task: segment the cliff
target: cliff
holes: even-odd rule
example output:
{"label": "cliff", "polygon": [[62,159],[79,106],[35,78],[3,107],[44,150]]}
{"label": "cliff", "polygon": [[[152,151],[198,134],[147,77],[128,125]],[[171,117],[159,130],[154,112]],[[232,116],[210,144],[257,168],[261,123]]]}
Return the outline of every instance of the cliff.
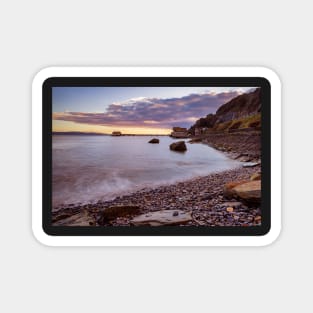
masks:
{"label": "cliff", "polygon": [[199,135],[199,130],[206,129],[210,129],[218,131],[223,130],[230,130],[248,128],[259,128],[261,125],[261,91],[259,87],[257,89],[249,93],[243,94],[236,97],[224,104],[217,110],[215,114],[209,114],[205,117],[199,119],[188,131],[193,135]]}

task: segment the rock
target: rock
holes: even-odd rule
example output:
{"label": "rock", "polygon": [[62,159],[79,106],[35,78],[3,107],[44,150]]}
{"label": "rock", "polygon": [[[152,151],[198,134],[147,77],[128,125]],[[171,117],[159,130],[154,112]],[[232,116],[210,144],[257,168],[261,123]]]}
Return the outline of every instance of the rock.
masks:
{"label": "rock", "polygon": [[177,141],[179,142],[175,142],[170,145],[170,150],[181,152],[183,152],[187,150],[187,148],[185,142],[186,141]]}
{"label": "rock", "polygon": [[162,210],[160,211],[152,212],[144,214],[137,216],[131,220],[131,224],[135,226],[161,226],[178,225],[187,223],[192,220],[191,213],[180,210]]}
{"label": "rock", "polygon": [[187,128],[175,127],[173,127],[173,130],[170,136],[176,138],[188,138],[189,134]]}
{"label": "rock", "polygon": [[237,197],[246,201],[247,202],[256,203],[260,203],[261,199],[261,181],[259,180],[255,180],[257,181],[252,181],[235,186],[232,190]]}
{"label": "rock", "polygon": [[260,165],[260,163],[258,162],[246,162],[248,163],[244,163],[243,166],[243,167],[247,168],[245,167],[254,167],[258,165]]}
{"label": "rock", "polygon": [[101,225],[115,219],[119,217],[132,216],[137,214],[140,213],[141,208],[139,206],[133,205],[120,205],[118,206],[112,206],[107,208],[103,211],[101,213],[98,223]]}
{"label": "rock", "polygon": [[95,219],[91,216],[89,215],[87,211],[83,210],[83,211],[77,214],[72,215],[67,217],[67,218],[60,219],[56,221],[53,221],[53,225],[56,226],[88,226],[95,225]]}
{"label": "rock", "polygon": [[233,188],[241,184],[249,182],[250,181],[244,180],[246,181],[237,181],[226,183],[224,187],[223,193],[225,198],[232,199],[234,197],[234,193]]}
{"label": "rock", "polygon": [[148,143],[157,144],[159,143],[159,139],[155,138],[151,139]]}
{"label": "rock", "polygon": [[234,208],[232,207],[227,207],[226,210],[228,213],[232,213],[234,210]]}
{"label": "rock", "polygon": [[[252,159],[248,156],[242,156],[236,159],[241,162],[245,162],[247,165],[251,160]],[[249,165],[245,166],[244,164],[243,167],[249,167]]]}
{"label": "rock", "polygon": [[62,214],[55,215],[52,219],[52,223],[55,223],[61,220],[66,219],[72,216],[74,214],[68,213],[60,213]]}
{"label": "rock", "polygon": [[187,142],[192,144],[193,143],[198,143],[202,141],[202,138],[194,138],[190,140]]}
{"label": "rock", "polygon": [[258,173],[254,173],[250,178],[250,180],[254,181],[255,180],[261,180],[261,172],[256,172]]}

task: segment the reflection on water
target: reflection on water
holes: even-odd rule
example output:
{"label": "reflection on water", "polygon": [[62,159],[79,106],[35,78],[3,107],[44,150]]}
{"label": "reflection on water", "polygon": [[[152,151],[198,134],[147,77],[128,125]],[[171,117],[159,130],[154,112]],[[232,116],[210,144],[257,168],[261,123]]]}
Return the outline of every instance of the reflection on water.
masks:
{"label": "reflection on water", "polygon": [[160,144],[147,144],[152,136],[123,136],[119,137],[103,136],[68,136],[58,135],[53,137],[53,206],[70,203],[89,202],[112,199],[116,196],[147,187],[151,187],[183,180],[198,176],[202,176],[217,171],[235,168],[239,163],[229,159],[221,153],[205,145],[199,144],[187,144],[188,151],[184,153],[179,153],[169,150],[169,144],[177,140],[164,136],[159,136]]}

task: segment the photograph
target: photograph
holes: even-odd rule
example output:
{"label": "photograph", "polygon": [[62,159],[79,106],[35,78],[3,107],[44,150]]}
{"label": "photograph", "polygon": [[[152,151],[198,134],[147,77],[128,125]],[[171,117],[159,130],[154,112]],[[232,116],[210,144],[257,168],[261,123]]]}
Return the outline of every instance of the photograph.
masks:
{"label": "photograph", "polygon": [[205,87],[117,86],[52,86],[52,195],[51,226],[107,227],[174,226],[189,227],[249,227],[262,225],[261,194],[261,87],[233,87],[209,86]]}

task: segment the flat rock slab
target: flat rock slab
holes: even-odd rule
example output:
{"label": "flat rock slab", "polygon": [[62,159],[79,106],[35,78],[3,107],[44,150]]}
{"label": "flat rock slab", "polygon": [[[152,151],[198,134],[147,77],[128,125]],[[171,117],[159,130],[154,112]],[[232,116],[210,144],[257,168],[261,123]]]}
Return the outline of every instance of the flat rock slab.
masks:
{"label": "flat rock slab", "polygon": [[260,165],[260,163],[254,162],[247,162],[242,165],[244,168],[253,167]]}
{"label": "flat rock slab", "polygon": [[253,202],[260,203],[261,199],[261,181],[259,180],[254,180],[256,181],[252,181],[238,185],[233,188],[234,193],[240,198],[249,202]]}
{"label": "flat rock slab", "polygon": [[131,224],[135,226],[166,226],[184,224],[192,220],[191,214],[188,212],[183,211],[179,210],[160,210],[162,211],[151,212],[137,216],[131,220]]}
{"label": "flat rock slab", "polygon": [[251,182],[247,180],[242,180],[244,181],[234,181],[226,183],[224,187],[223,193],[225,198],[230,199],[234,197],[235,193],[233,189],[235,187],[244,183]]}
{"label": "flat rock slab", "polygon": [[95,220],[90,216],[89,216],[87,212],[83,211],[83,212],[61,219],[57,220],[52,224],[55,226],[90,226],[95,224]]}

